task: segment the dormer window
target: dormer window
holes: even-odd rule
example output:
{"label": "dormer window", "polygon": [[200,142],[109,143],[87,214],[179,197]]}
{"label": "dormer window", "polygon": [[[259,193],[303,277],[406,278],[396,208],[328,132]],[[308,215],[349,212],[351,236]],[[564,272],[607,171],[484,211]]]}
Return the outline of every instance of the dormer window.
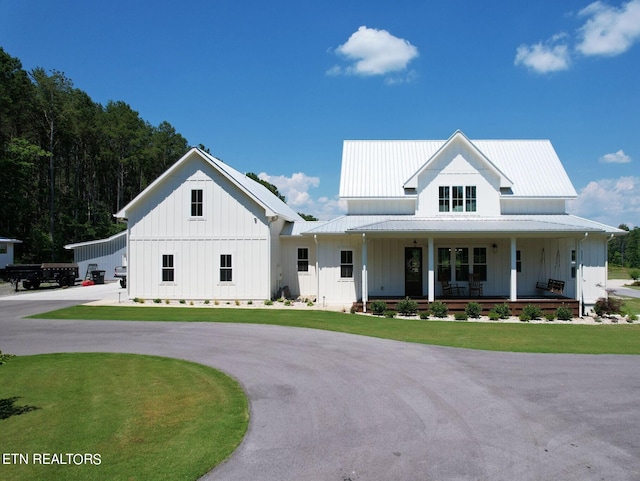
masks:
{"label": "dormer window", "polygon": [[476,212],[477,208],[476,186],[439,186],[439,212]]}

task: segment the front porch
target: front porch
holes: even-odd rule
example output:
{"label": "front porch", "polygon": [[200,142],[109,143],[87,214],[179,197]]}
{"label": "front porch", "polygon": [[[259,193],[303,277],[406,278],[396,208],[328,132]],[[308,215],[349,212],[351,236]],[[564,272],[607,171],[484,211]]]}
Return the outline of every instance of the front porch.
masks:
{"label": "front porch", "polygon": [[[519,316],[525,306],[532,304],[540,307],[544,313],[552,312],[562,305],[569,307],[573,310],[575,316],[579,316],[579,300],[558,296],[556,297],[533,297],[511,301],[506,297],[457,297],[439,298],[435,301],[440,301],[446,304],[449,309],[450,314],[460,313],[464,312],[467,305],[471,302],[476,302],[482,306],[482,315],[487,315],[492,308],[498,304],[508,303],[511,309],[513,316]],[[388,309],[393,310],[397,310],[397,302],[405,298],[397,296],[395,297],[373,297],[368,299],[366,312],[371,312],[371,302],[378,300],[383,300],[387,305]],[[426,297],[410,298],[418,303],[418,312],[426,311],[430,303]],[[353,303],[356,312],[364,312],[364,304],[361,300]]]}

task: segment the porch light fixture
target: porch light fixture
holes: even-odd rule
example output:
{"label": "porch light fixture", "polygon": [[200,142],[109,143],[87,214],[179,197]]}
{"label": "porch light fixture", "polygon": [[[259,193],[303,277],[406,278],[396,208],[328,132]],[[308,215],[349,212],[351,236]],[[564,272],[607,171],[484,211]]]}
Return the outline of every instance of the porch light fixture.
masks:
{"label": "porch light fixture", "polygon": [[497,249],[498,247],[496,243],[495,242],[492,246],[493,252],[494,254],[497,253]]}

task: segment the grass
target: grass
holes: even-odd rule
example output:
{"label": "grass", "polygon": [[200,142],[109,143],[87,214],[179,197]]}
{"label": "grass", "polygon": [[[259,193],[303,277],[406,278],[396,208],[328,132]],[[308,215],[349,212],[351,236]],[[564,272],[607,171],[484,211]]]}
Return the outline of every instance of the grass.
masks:
{"label": "grass", "polygon": [[[51,354],[15,358],[0,368],[0,445],[3,453],[20,453],[28,455],[29,464],[4,464],[1,469],[2,480],[78,480],[97,479],[124,480],[197,479],[229,456],[242,440],[248,424],[248,402],[238,383],[219,371],[198,364],[167,358],[121,354]],[[33,464],[36,453],[61,453],[67,462],[66,453],[90,454],[93,462],[98,454],[100,463],[55,465]],[[75,456],[76,462],[85,459]]]}
{"label": "grass", "polygon": [[628,325],[586,325],[483,323],[438,321],[424,321],[405,319],[390,319],[323,311],[306,311],[271,309],[244,309],[166,308],[115,306],[75,306],[31,317],[54,319],[161,321],[198,322],[221,322],[267,324],[320,329],[418,343],[486,350],[524,352],[557,353],[614,354],[640,354],[640,324]]}

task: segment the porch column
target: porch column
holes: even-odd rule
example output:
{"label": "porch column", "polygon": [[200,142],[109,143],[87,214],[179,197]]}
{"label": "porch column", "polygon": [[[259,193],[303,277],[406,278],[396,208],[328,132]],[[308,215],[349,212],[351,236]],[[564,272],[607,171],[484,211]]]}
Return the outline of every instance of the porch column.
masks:
{"label": "porch column", "polygon": [[510,301],[517,301],[517,268],[516,245],[516,238],[512,236],[510,244]]}
{"label": "porch column", "polygon": [[367,303],[368,299],[368,275],[367,266],[368,258],[367,245],[366,234],[362,233],[362,281],[361,279],[362,288],[363,312],[366,312]]}
{"label": "porch column", "polygon": [[428,300],[431,304],[435,299],[435,291],[434,258],[434,240],[430,237],[428,240],[428,251],[427,255],[428,261]]}

